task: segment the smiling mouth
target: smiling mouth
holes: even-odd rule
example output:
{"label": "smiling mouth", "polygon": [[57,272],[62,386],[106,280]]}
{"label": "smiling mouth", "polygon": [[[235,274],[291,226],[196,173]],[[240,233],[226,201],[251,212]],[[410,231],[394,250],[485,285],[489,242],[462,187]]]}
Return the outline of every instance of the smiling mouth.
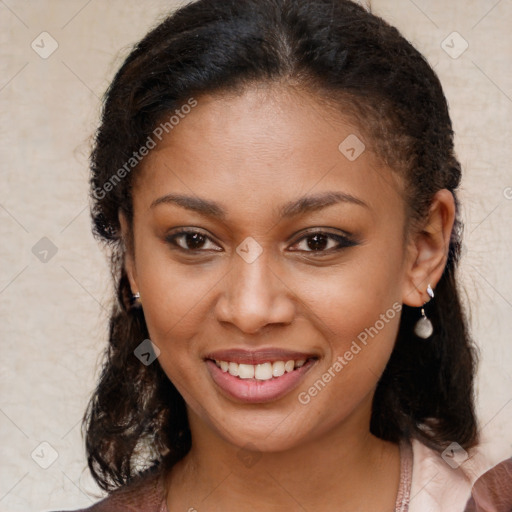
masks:
{"label": "smiling mouth", "polygon": [[254,365],[214,359],[213,361],[224,373],[228,373],[234,377],[237,377],[242,380],[246,380],[250,379],[264,381],[278,378],[282,376],[286,373],[290,373],[304,366],[312,358],[292,360],[269,361]]}
{"label": "smiling mouth", "polygon": [[315,354],[268,348],[254,351],[239,349],[221,350],[207,355],[205,361],[210,375],[217,388],[226,396],[239,402],[255,404],[275,401],[287,395],[302,382],[305,377],[318,361],[319,357]]}

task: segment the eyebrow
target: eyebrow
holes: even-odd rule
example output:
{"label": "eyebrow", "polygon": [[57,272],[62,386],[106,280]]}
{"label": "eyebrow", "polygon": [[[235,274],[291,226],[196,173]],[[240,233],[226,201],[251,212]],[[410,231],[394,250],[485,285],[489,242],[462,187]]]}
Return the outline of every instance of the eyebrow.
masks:
{"label": "eyebrow", "polygon": [[[295,200],[290,201],[281,206],[278,210],[279,217],[284,218],[288,218],[315,211],[335,204],[346,203],[355,204],[370,209],[367,203],[360,199],[350,194],[336,191],[330,191],[307,196],[303,196]],[[153,208],[160,204],[174,204],[202,215],[217,218],[223,220],[226,218],[227,212],[221,205],[213,201],[193,196],[178,194],[168,194],[157,199],[151,203],[150,208]]]}

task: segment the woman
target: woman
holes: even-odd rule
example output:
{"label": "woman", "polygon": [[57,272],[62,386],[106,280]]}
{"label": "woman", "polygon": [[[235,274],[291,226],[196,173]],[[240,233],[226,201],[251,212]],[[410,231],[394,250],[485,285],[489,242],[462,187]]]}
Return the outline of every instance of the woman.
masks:
{"label": "woman", "polygon": [[99,485],[112,494],[88,510],[182,510],[463,511],[471,497],[472,483],[490,467],[479,451],[473,389],[475,353],[456,279],[462,227],[456,190],[461,178],[460,164],[454,154],[452,126],[440,82],[425,60],[393,27],[349,0],[198,0],[176,11],[141,40],[121,67],[108,90],[91,160],[92,215],[96,236],[110,247],[117,299],[111,314],[109,345],[101,378],[84,419],[89,468]]}

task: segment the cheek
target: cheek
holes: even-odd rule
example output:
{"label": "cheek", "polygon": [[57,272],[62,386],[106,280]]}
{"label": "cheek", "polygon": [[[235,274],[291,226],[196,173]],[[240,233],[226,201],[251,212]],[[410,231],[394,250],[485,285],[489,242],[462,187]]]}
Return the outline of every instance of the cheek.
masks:
{"label": "cheek", "polygon": [[199,394],[195,391],[200,349],[198,345],[198,333],[204,325],[204,319],[208,313],[208,292],[216,282],[211,279],[211,272],[200,273],[196,269],[193,275],[186,266],[177,264],[166,257],[161,257],[154,254],[146,259],[148,265],[142,265],[138,272],[144,315],[150,338],[160,350],[158,361],[164,372],[188,404],[198,410],[202,410],[201,403],[197,401]]}
{"label": "cheek", "polygon": [[[338,403],[348,403],[356,402],[372,390],[383,371],[392,352],[398,331],[400,319],[401,303],[393,299],[393,294],[378,293],[375,286],[365,287],[361,282],[359,286],[339,287],[339,282],[323,287],[322,297],[316,296],[316,303],[312,308],[318,319],[318,329],[322,329],[327,342],[326,358],[314,376],[314,380],[324,377],[334,383],[329,385],[330,391],[325,394],[325,398],[332,393]],[[350,400],[346,395],[348,389],[353,395]]]}
{"label": "cheek", "polygon": [[[370,286],[367,294],[364,289],[357,289],[352,293],[342,293],[327,289],[334,295],[318,297],[316,312],[323,315],[321,320],[328,344],[325,358],[314,372],[297,391],[298,411],[300,421],[306,424],[314,423],[316,435],[321,435],[337,425],[341,421],[358,411],[355,417],[369,417],[373,393],[393,350],[400,322],[401,303],[375,293],[375,287]],[[291,427],[287,423],[282,429]]]}
{"label": "cheek", "polygon": [[197,331],[201,324],[199,319],[204,317],[208,308],[208,296],[222,277],[218,271],[195,265],[184,265],[172,260],[165,247],[154,247],[152,251],[149,245],[147,250],[142,250],[139,257],[137,271],[140,291],[146,322],[150,333],[155,342],[165,344],[168,339],[188,339]]}
{"label": "cheek", "polygon": [[[309,410],[328,415],[334,421],[354,409],[375,387],[391,355],[399,328],[401,310],[400,275],[401,270],[400,247],[386,246],[383,242],[378,249],[376,242],[373,247],[367,246],[364,251],[360,251],[357,258],[340,267],[330,269],[328,274],[309,276],[301,281],[301,293],[313,315],[308,316],[323,333],[327,342],[325,359],[300,391],[304,393],[302,403],[310,403]],[[338,403],[337,410],[325,413],[329,403]]]}
{"label": "cheek", "polygon": [[383,252],[374,248],[367,248],[359,253],[357,259],[348,260],[347,264],[302,276],[297,293],[315,315],[310,315],[311,320],[317,322],[318,327],[331,342],[332,349],[338,352],[345,350],[352,340],[359,339],[364,342],[365,336],[373,339],[376,335],[374,327],[378,332],[379,337],[394,340],[398,327],[401,298],[400,255],[395,248],[389,251],[386,258],[382,257]]}

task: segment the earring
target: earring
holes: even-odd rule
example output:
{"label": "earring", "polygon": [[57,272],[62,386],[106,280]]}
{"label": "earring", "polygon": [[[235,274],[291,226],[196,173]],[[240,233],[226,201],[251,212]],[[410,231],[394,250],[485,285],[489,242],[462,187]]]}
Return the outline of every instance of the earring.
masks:
{"label": "earring", "polygon": [[134,295],[133,293],[130,299],[130,304],[133,305],[136,301],[136,300],[140,298],[140,293],[138,292],[137,291]]}
{"label": "earring", "polygon": [[[414,333],[419,337],[425,339],[429,338],[433,334],[433,329],[432,322],[427,317],[425,313],[424,308],[421,308],[421,313],[422,317],[416,322],[414,329]],[[427,292],[431,299],[434,298],[434,293],[429,283],[427,288]]]}

